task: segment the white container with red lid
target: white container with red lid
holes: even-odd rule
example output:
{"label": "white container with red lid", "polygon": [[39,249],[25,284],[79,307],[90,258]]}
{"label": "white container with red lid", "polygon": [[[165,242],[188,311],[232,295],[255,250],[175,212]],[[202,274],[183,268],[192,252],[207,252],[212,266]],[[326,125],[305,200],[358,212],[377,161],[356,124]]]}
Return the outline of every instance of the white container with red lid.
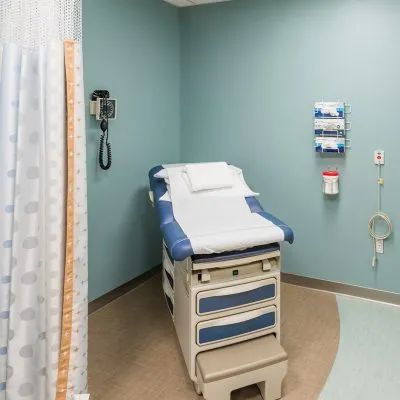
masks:
{"label": "white container with red lid", "polygon": [[337,171],[331,170],[327,170],[322,173],[323,177],[323,193],[329,195],[335,195],[339,193],[339,174]]}

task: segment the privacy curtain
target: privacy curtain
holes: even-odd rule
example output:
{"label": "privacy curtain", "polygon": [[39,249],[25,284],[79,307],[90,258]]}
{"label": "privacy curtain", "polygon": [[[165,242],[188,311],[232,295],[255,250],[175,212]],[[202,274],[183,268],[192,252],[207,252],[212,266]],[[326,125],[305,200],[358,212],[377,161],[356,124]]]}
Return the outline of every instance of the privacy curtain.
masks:
{"label": "privacy curtain", "polygon": [[87,393],[87,238],[86,163],[81,35],[81,0],[0,0],[0,400],[73,400],[74,394]]}

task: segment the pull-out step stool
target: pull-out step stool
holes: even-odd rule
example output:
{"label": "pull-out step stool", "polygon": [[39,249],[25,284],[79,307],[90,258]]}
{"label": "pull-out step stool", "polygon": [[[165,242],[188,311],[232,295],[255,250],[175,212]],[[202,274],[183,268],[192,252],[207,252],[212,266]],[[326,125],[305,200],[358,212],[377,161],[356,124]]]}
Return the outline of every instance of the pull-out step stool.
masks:
{"label": "pull-out step stool", "polygon": [[273,334],[263,337],[247,341],[229,346],[208,351],[198,354],[196,361],[196,367],[198,383],[197,391],[201,392],[206,400],[230,400],[231,392],[237,389],[254,384],[257,384],[264,400],[275,400],[281,397],[282,382],[287,372],[288,356]]}

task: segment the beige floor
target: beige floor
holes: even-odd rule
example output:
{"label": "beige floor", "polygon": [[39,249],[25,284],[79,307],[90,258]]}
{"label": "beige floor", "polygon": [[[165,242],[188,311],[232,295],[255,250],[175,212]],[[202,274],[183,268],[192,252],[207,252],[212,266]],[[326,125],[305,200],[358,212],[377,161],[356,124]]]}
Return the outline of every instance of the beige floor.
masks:
{"label": "beige floor", "polygon": [[[157,276],[138,288],[90,315],[89,320],[89,385],[93,400],[180,400],[203,399],[196,395],[187,374],[171,319],[167,310],[161,290],[160,277]],[[316,400],[329,374],[337,352],[339,337],[339,319],[335,296],[298,287],[282,284],[282,343],[289,355],[289,372],[284,384],[284,400]],[[261,399],[256,387],[249,387],[233,393],[232,400],[257,400]]]}

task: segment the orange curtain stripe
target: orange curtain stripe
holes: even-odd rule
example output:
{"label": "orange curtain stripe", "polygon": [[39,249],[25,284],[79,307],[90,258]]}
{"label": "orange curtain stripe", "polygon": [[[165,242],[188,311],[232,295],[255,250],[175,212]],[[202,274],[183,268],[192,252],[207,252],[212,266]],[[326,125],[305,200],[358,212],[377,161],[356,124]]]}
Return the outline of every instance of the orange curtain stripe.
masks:
{"label": "orange curtain stripe", "polygon": [[66,224],[66,249],[64,280],[63,308],[62,321],[61,345],[60,350],[56,400],[66,400],[68,389],[68,378],[71,350],[72,320],[73,300],[74,248],[74,193],[75,167],[74,163],[75,151],[75,145],[74,141],[75,131],[75,41],[66,41],[64,45],[65,57],[66,86],[67,100],[67,176],[67,201]]}

